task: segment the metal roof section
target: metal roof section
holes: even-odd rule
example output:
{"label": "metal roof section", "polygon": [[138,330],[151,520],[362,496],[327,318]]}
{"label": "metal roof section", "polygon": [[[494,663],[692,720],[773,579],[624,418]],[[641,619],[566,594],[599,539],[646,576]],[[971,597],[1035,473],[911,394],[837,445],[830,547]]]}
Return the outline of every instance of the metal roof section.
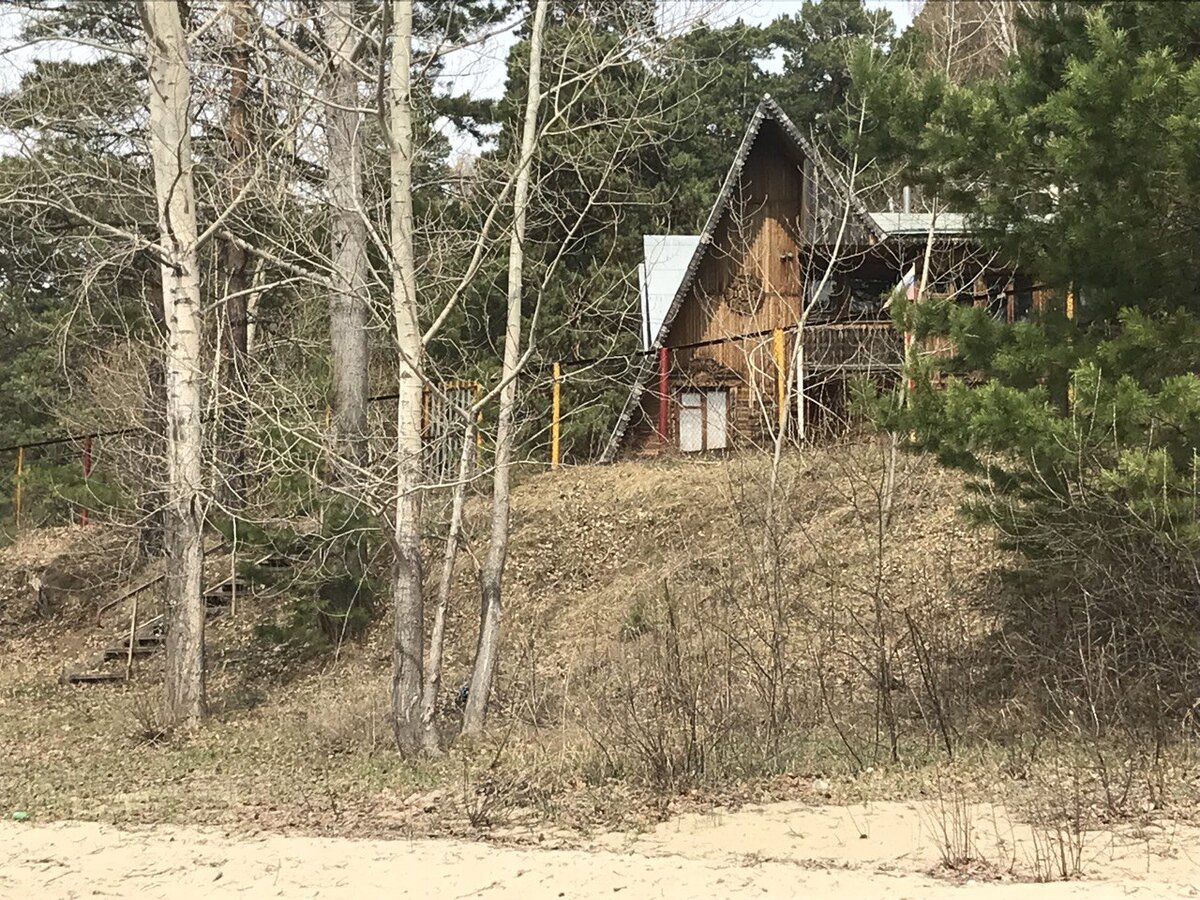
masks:
{"label": "metal roof section", "polygon": [[659,332],[700,241],[699,235],[643,235],[643,262],[639,269],[639,281],[642,291],[643,331],[642,350],[649,350],[655,337]]}
{"label": "metal roof section", "polygon": [[867,214],[877,230],[882,232],[889,237],[912,237],[928,235],[931,229],[936,236],[960,237],[969,233],[965,214],[944,212],[940,213],[871,212]]}

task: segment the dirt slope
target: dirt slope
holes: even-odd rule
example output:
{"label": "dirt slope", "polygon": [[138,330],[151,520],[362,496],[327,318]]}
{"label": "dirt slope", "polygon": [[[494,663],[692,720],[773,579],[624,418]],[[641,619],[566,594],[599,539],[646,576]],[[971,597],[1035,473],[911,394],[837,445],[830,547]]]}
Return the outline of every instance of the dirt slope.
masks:
{"label": "dirt slope", "polygon": [[[967,528],[954,511],[962,496],[956,477],[904,456],[891,474],[877,447],[865,445],[789,456],[778,478],[773,529],[764,529],[771,475],[763,457],[658,461],[537,474],[523,479],[515,494],[503,657],[490,736],[479,743],[459,742],[440,760],[402,760],[392,749],[387,713],[391,626],[385,613],[358,642],[308,658],[256,635],[254,626],[284,610],[288,597],[246,597],[209,631],[211,720],[197,733],[162,735],[155,725],[160,682],[151,663],[128,685],[81,689],[56,683],[64,659],[107,639],[81,600],[6,643],[0,662],[0,896],[37,892],[42,896],[351,896],[408,890],[407,896],[727,896],[946,896],[951,889],[926,877],[938,865],[937,804],[969,798],[986,813],[977,834],[990,837],[956,878],[1032,878],[1065,822],[1107,823],[1089,839],[1084,876],[1109,878],[1103,885],[1038,887],[1041,897],[1174,896],[1199,878],[1200,839],[1186,821],[1196,787],[1193,761],[1168,757],[1154,771],[1169,789],[1146,796],[1139,776],[1113,811],[1087,756],[1040,774],[1016,737],[983,733],[992,684],[978,657],[1000,557],[987,534]],[[477,497],[450,612],[451,638],[442,723],[452,735],[457,714],[452,697],[467,673],[478,611],[475,565],[484,539],[483,505]],[[33,536],[6,556],[16,597],[80,535]],[[655,783],[657,757],[678,763],[696,739],[706,764]],[[891,763],[878,702],[886,695],[897,713],[900,763]],[[953,764],[947,763],[930,698],[961,731]],[[883,694],[875,689],[877,625],[885,631],[891,681]],[[502,843],[344,841],[348,838],[485,837]],[[1028,884],[971,887],[989,897],[1030,897]],[[783,730],[771,741],[764,704],[778,698]],[[769,656],[777,651],[780,693],[769,698]],[[882,496],[891,497],[886,530],[876,525]],[[82,819],[148,831],[49,822]],[[179,825],[222,827],[230,832],[173,830]],[[430,548],[441,527],[431,503]],[[4,822],[16,810],[33,822]],[[261,830],[292,835],[244,837]]]}
{"label": "dirt slope", "polygon": [[86,616],[90,605],[130,575],[137,562],[131,533],[115,529],[70,526],[22,531],[16,541],[0,549],[0,635],[28,630],[30,626],[50,624],[55,631]]}

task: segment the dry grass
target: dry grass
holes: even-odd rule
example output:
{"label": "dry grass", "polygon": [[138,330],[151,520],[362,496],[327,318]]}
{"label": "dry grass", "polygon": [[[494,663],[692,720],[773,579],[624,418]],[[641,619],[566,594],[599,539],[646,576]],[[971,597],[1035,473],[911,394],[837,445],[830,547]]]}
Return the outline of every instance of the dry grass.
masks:
{"label": "dry grass", "polygon": [[[882,544],[869,528],[871,488],[880,474],[878,454],[868,447],[810,452],[787,461],[781,480],[784,511],[770,540],[764,540],[762,498],[768,472],[761,457],[628,464],[527,477],[515,494],[503,656],[491,733],[482,743],[457,743],[444,759],[406,761],[393,753],[387,715],[390,622],[385,615],[361,641],[302,662],[254,638],[253,627],[287,597],[245,599],[236,618],[218,622],[210,631],[210,723],[194,734],[164,734],[157,725],[158,673],[150,661],[131,685],[76,689],[55,682],[64,657],[112,637],[79,622],[7,639],[0,675],[0,791],[4,804],[46,818],[187,822],[360,834],[465,834],[484,829],[515,839],[566,839],[564,829],[643,827],[680,810],[783,799],[829,802],[929,796],[930,772],[951,772],[962,787],[942,806],[947,853],[958,864],[972,854],[953,810],[1004,789],[1006,803],[1045,823],[1049,858],[1058,821],[1039,800],[1066,749],[1023,744],[1023,719],[990,700],[984,644],[993,627],[990,600],[998,558],[988,539],[956,518],[957,480],[917,460],[903,459],[891,528]],[[465,555],[450,608],[443,727],[455,729],[454,693],[467,676],[478,607],[475,571]],[[1160,754],[1153,778],[1141,749],[1113,744],[1143,777],[1122,794],[1127,814],[1142,815],[1150,795],[1179,809],[1199,792]],[[1080,804],[1103,806],[1113,791],[1112,766],[1102,775],[1093,747],[1076,747]],[[478,505],[472,527],[482,535]]]}

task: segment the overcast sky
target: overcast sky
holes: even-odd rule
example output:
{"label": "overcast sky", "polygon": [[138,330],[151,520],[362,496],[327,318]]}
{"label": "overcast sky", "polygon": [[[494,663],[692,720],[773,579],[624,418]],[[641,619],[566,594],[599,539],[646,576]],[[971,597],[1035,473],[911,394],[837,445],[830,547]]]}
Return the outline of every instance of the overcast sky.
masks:
{"label": "overcast sky", "polygon": [[[474,47],[457,52],[447,63],[445,89],[456,95],[469,94],[497,99],[504,91],[507,54],[515,39],[513,28]],[[659,0],[663,28],[672,29],[701,15],[710,24],[716,26],[730,25],[740,19],[750,25],[764,25],[782,16],[792,16],[800,10],[804,0]],[[12,90],[36,58],[87,58],[97,52],[89,48],[66,44],[23,46],[19,38],[20,14],[0,1],[0,91]],[[890,9],[899,32],[909,25],[922,0],[865,0],[867,7]],[[472,153],[478,149],[473,140],[466,136],[448,133],[456,153]]]}
{"label": "overcast sky", "polygon": [[[472,93],[479,96],[498,97],[503,93],[506,54],[514,39],[513,32],[508,31],[468,51],[463,51],[448,69],[452,79],[451,91],[456,94]],[[729,25],[740,19],[752,25],[766,24],[782,16],[793,15],[800,10],[803,0],[662,0],[663,8],[670,8],[676,18],[692,9],[706,13],[705,18],[712,25]],[[71,49],[41,45],[34,47],[21,47],[18,37],[20,12],[4,6],[0,0],[0,90],[11,89],[36,56],[80,52],[78,47]],[[866,6],[889,9],[900,32],[909,25],[922,0],[866,0]]]}

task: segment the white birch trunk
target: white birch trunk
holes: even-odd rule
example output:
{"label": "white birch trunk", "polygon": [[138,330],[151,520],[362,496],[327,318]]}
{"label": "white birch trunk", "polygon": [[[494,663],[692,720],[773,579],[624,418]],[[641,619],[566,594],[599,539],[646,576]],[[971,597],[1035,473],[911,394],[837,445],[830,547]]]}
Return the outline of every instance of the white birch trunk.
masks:
{"label": "white birch trunk", "polygon": [[330,212],[331,265],[329,308],[334,442],[333,465],[335,476],[346,476],[346,461],[358,467],[366,463],[367,441],[368,350],[366,284],[367,260],[367,229],[362,214],[362,115],[357,110],[360,104],[358,79],[352,59],[358,42],[352,26],[354,0],[323,0],[319,12],[328,55],[328,67],[324,73],[327,199]]}
{"label": "white birch trunk", "polygon": [[506,332],[501,376],[503,385],[499,405],[489,546],[481,571],[481,616],[478,643],[463,725],[463,734],[476,734],[482,731],[494,677],[499,645],[502,607],[502,584],[509,535],[510,475],[514,438],[513,427],[522,322],[523,248],[532,159],[536,148],[540,87],[541,52],[547,0],[537,0],[530,38],[530,57],[527,98],[521,140],[520,166],[514,188],[514,219],[509,252]]}
{"label": "white birch trunk", "polygon": [[161,272],[167,347],[165,358],[167,453],[167,491],[165,545],[168,557],[165,713],[168,723],[192,725],[204,715],[204,604],[202,596],[202,452],[200,352],[201,345],[200,294],[197,247],[197,225],[189,131],[190,82],[187,64],[187,44],[176,0],[142,0],[140,11],[146,36],[150,95],[150,138],[163,256]]}
{"label": "white birch trunk", "polygon": [[441,683],[442,665],[445,637],[445,621],[462,533],[466,492],[474,461],[476,428],[473,421],[468,420],[462,439],[457,477],[454,489],[449,527],[444,547],[441,571],[426,664],[422,706],[423,749],[429,754],[441,753],[441,740],[435,723],[436,705]]}
{"label": "white birch trunk", "polygon": [[401,752],[413,752],[420,748],[424,626],[420,522],[422,479],[422,337],[419,325],[416,291],[412,170],[414,150],[411,92],[412,40],[412,4],[399,2],[391,8],[394,17],[390,85],[391,246],[393,271],[393,310],[399,359],[397,418],[397,490],[393,537],[394,554],[393,591],[395,619],[391,697],[394,736]]}

